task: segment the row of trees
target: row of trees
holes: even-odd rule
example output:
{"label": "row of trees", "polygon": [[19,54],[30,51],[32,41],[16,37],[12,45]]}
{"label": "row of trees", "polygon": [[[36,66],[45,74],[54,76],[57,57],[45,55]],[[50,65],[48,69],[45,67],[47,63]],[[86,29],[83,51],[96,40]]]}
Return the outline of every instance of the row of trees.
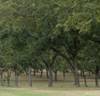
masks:
{"label": "row of trees", "polygon": [[72,73],[74,77],[75,84],[76,86],[80,86],[79,74],[79,70],[80,70],[84,79],[85,85],[86,87],[87,85],[86,80],[86,76],[85,72],[92,72],[95,76],[96,87],[97,86],[99,86],[98,80],[99,76],[100,64],[100,13],[100,1],[98,0],[0,0],[0,67],[1,81],[2,83],[3,73],[6,72],[8,73],[8,82],[9,84],[10,72],[14,72],[15,76],[16,86],[18,86],[18,77],[21,73],[25,73],[28,74],[29,78],[29,85],[32,86],[32,70],[40,70],[42,76],[43,69],[47,70],[48,74],[48,85],[52,87],[53,81],[53,71],[55,74],[55,79],[57,79],[57,72],[61,70],[64,74],[69,69]]}

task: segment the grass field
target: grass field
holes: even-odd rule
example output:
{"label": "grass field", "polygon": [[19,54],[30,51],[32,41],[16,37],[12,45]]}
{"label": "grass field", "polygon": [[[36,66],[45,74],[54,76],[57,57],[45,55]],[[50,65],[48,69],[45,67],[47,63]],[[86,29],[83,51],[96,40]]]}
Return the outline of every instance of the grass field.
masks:
{"label": "grass field", "polygon": [[100,96],[100,94],[99,90],[65,90],[61,91],[60,89],[60,91],[54,90],[37,90],[30,88],[17,88],[19,89],[13,88],[0,88],[0,96]]}

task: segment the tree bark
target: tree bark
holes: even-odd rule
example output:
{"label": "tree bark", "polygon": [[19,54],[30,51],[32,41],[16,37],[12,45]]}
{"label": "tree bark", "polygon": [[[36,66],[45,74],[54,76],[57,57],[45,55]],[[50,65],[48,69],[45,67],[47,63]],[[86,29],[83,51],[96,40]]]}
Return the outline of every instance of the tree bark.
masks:
{"label": "tree bark", "polygon": [[75,67],[73,71],[74,79],[75,85],[76,87],[80,87],[80,85],[79,74],[77,68]]}
{"label": "tree bark", "polygon": [[3,74],[2,70],[0,74],[1,80],[1,86],[5,85],[3,83]]}
{"label": "tree bark", "polygon": [[96,87],[99,87],[99,81],[98,83],[99,75],[99,68],[100,67],[96,66],[95,73],[95,81]]}
{"label": "tree bark", "polygon": [[10,80],[11,74],[9,70],[8,69],[7,76],[7,82],[8,88],[10,85]]}
{"label": "tree bark", "polygon": [[19,87],[19,75],[16,69],[15,74],[15,83],[16,87]]}
{"label": "tree bark", "polygon": [[30,88],[31,86],[32,88],[32,76],[31,71],[31,67],[29,67],[28,78]]}
{"label": "tree bark", "polygon": [[56,83],[58,79],[57,76],[57,72],[58,74],[57,70],[55,71],[54,72],[55,79]]}
{"label": "tree bark", "polygon": [[51,87],[53,86],[53,77],[52,68],[50,66],[48,70],[48,76],[49,74],[48,79],[48,86]]}
{"label": "tree bark", "polygon": [[47,80],[49,76],[48,75],[48,69],[46,69],[46,74]]}
{"label": "tree bark", "polygon": [[40,74],[41,79],[43,75],[43,70],[39,70],[41,71]]}
{"label": "tree bark", "polygon": [[89,78],[91,76],[91,72],[89,70],[88,74],[89,72],[88,76],[89,74]]}
{"label": "tree bark", "polygon": [[66,72],[64,70],[63,72],[63,80],[65,81],[66,76]]}
{"label": "tree bark", "polygon": [[33,70],[34,73],[34,76],[36,76],[36,70],[34,68],[34,72]]}
{"label": "tree bark", "polygon": [[82,73],[84,81],[85,88],[86,87],[88,87],[87,83],[86,76],[84,72],[84,70]]}

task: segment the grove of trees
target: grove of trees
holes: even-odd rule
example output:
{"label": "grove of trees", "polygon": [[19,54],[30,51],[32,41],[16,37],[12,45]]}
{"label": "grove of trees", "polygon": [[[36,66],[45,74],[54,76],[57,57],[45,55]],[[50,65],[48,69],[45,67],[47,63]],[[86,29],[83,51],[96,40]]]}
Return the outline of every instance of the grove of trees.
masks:
{"label": "grove of trees", "polygon": [[[38,69],[41,73],[41,78],[45,69],[47,73],[48,82],[48,86],[51,87],[53,84],[53,80],[57,81],[57,74],[58,72],[62,72],[64,76],[67,71],[71,71],[71,74],[72,72],[74,78],[74,82],[77,87],[80,87],[80,73],[84,79],[84,83],[86,87],[88,86],[86,78],[87,73],[91,73],[95,78],[95,83],[97,87],[99,86],[100,70],[100,0],[0,0],[0,80],[2,87],[3,85],[4,76],[5,72],[7,75],[7,79],[8,85],[9,87],[11,73],[14,73],[16,87],[20,86],[19,85],[19,78],[20,74],[25,73],[28,77],[29,86],[33,87],[32,86],[32,73],[35,73]],[[53,74],[55,74],[55,78],[53,78]]]}

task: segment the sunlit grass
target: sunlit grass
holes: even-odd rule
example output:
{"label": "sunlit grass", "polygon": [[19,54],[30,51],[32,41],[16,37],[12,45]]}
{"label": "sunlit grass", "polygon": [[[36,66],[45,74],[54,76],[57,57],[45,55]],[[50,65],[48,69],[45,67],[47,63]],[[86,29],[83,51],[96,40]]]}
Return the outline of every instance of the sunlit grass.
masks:
{"label": "sunlit grass", "polygon": [[96,90],[78,90],[80,89],[76,90],[70,90],[72,89],[68,90],[41,90],[43,89],[39,90],[38,89],[36,90],[32,89],[34,88],[0,88],[0,96],[100,96],[100,92]]}

